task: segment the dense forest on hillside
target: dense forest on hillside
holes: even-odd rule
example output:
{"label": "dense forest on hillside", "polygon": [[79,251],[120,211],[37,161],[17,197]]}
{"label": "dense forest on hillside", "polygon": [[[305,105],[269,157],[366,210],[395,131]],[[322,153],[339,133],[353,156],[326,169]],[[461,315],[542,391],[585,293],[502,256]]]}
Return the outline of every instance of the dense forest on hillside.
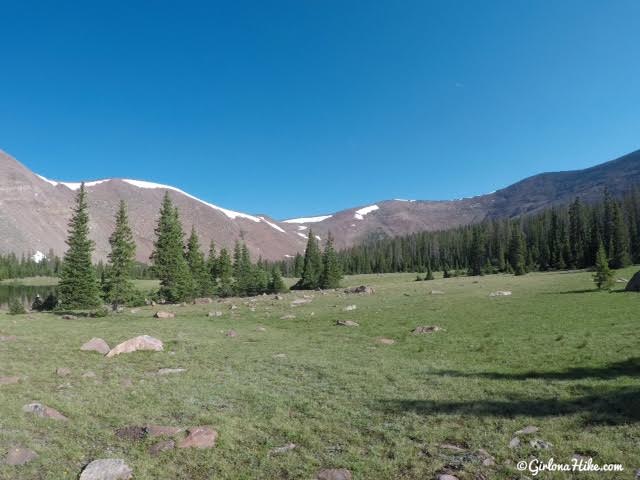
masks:
{"label": "dense forest on hillside", "polygon": [[[600,242],[604,246],[611,268],[621,268],[632,263],[640,263],[640,190],[636,190],[616,199],[606,190],[600,202],[588,205],[577,198],[568,206],[551,208],[540,213],[516,219],[496,219],[443,231],[422,232],[400,237],[373,240],[337,253],[344,274],[444,271],[448,274],[478,274],[504,272],[522,273],[533,271],[585,268],[594,266]],[[293,259],[278,263],[280,268],[286,276],[298,276],[302,273],[303,259],[300,254]]]}

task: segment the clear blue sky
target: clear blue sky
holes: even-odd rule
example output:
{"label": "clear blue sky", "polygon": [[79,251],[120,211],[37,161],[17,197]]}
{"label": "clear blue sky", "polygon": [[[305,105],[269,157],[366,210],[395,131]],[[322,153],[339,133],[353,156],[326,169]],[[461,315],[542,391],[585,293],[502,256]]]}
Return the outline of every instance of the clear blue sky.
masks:
{"label": "clear blue sky", "polygon": [[323,213],[389,198],[446,199],[485,193],[541,171],[583,168],[640,148],[640,2],[636,0],[596,1],[374,1],[321,0],[201,2],[175,1],[30,2],[0,1],[1,34],[0,49],[0,146],[43,176],[67,181],[123,176],[171,184],[224,207],[282,218]]}

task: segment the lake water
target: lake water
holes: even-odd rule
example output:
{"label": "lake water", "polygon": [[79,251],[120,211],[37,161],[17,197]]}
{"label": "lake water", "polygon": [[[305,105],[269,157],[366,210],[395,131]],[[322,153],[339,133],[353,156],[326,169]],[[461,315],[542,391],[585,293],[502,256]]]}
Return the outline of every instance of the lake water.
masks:
{"label": "lake water", "polygon": [[44,299],[50,293],[55,291],[56,286],[29,286],[21,285],[5,284],[0,286],[0,309],[7,309],[9,302],[15,298],[19,299],[24,304],[26,308],[30,308],[33,301],[38,294]]}

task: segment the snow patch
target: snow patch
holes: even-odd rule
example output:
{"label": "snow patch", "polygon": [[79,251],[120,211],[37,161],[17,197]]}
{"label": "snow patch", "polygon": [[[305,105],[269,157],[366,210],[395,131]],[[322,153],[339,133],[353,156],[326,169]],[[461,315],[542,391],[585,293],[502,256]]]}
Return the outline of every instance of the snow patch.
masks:
{"label": "snow patch", "polygon": [[293,255],[285,254],[284,257],[287,258],[294,258],[294,257]]}
{"label": "snow patch", "polygon": [[35,263],[39,263],[46,259],[46,256],[40,251],[36,251],[31,257],[31,258]]}
{"label": "snow patch", "polygon": [[354,215],[354,218],[359,220],[363,220],[364,216],[374,211],[379,210],[379,206],[375,205],[370,205],[372,206],[365,207],[358,210],[357,209]]}
{"label": "snow patch", "polygon": [[261,220],[273,228],[283,233],[286,233],[286,231],[277,225],[271,222],[270,222],[263,217],[259,217],[260,219]]}
{"label": "snow patch", "polygon": [[315,235],[315,238],[319,241],[321,241],[321,237],[319,235]]}
{"label": "snow patch", "polygon": [[407,202],[414,202],[417,200],[409,199],[403,199],[398,198],[394,199],[394,201]]}
{"label": "snow patch", "polygon": [[226,209],[202,200],[175,187],[151,182],[138,180],[127,179],[123,179],[124,182],[140,188],[151,189],[168,189],[179,193],[221,212],[231,219],[242,218],[251,220],[257,223],[261,222],[260,218],[247,214]]}
{"label": "snow patch", "polygon": [[54,186],[57,186],[59,182],[54,181],[46,178],[45,177],[38,174],[36,174],[40,179]]}
{"label": "snow patch", "polygon": [[297,235],[301,237],[306,239],[307,237],[308,236],[304,234],[299,232],[296,232]]}
{"label": "snow patch", "polygon": [[284,223],[292,223],[296,224],[313,223],[320,222],[332,217],[332,215],[327,215],[325,216],[307,217],[299,218],[284,220]]}
{"label": "snow patch", "polygon": [[302,231],[307,229],[308,227],[303,225],[299,225],[298,228],[299,231]]}

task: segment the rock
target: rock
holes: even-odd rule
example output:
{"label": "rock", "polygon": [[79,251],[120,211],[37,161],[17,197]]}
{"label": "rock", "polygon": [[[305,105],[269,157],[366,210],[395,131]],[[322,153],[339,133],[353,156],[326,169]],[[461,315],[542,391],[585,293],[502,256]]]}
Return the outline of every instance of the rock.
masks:
{"label": "rock", "polygon": [[281,295],[275,295],[274,300],[284,300],[284,297]]}
{"label": "rock", "polygon": [[137,441],[142,440],[146,437],[148,433],[146,428],[141,426],[126,426],[128,427],[123,427],[116,430],[115,434],[119,439],[131,441]]}
{"label": "rock", "polygon": [[237,305],[232,304],[231,306],[230,304],[230,310],[234,310],[238,308]]}
{"label": "rock", "polygon": [[69,314],[65,314],[64,316],[63,314],[61,318],[67,320],[74,320],[78,318],[76,315]]}
{"label": "rock", "polygon": [[32,450],[26,448],[18,447],[11,447],[6,455],[5,464],[13,466],[18,466],[23,465],[33,460],[38,457],[37,453]]}
{"label": "rock", "polygon": [[357,306],[355,305],[349,305],[345,307],[344,306],[343,311],[353,311],[357,309]]}
{"label": "rock", "polygon": [[295,319],[296,317],[297,316],[290,314],[288,314],[281,317],[279,318],[282,320]]}
{"label": "rock", "polygon": [[616,278],[616,283],[628,283],[628,279],[622,278],[618,278],[617,280]]}
{"label": "rock", "polygon": [[511,296],[513,292],[509,291],[494,291],[496,292],[491,292],[489,296],[491,297],[504,296]]}
{"label": "rock", "polygon": [[202,305],[214,303],[212,298],[204,297],[202,298],[196,298],[193,303],[197,305]]}
{"label": "rock", "polygon": [[436,478],[438,479],[436,480],[458,480],[458,477],[455,476],[450,474],[438,474]]}
{"label": "rock", "polygon": [[43,404],[35,402],[23,406],[22,411],[26,413],[31,413],[39,417],[52,419],[57,420],[66,421],[69,419],[56,410],[50,407],[42,405]]}
{"label": "rock", "polygon": [[224,335],[228,337],[234,338],[238,336],[238,333],[233,329],[231,329]]}
{"label": "rock", "polygon": [[129,480],[132,476],[132,469],[121,459],[101,459],[93,461],[86,466],[80,475],[79,480]]}
{"label": "rock", "polygon": [[540,439],[535,439],[530,441],[531,448],[532,447],[536,449],[545,449],[543,450],[550,449],[554,445],[550,443]]}
{"label": "rock", "polygon": [[375,290],[371,287],[370,287],[362,285],[356,287],[348,288],[344,290],[344,293],[349,294],[363,294],[370,295],[375,293]]}
{"label": "rock", "polygon": [[287,355],[284,353],[277,353],[279,354],[275,354],[274,353],[273,358],[287,358]]}
{"label": "rock", "polygon": [[517,437],[515,437],[511,439],[509,443],[509,448],[516,448],[520,446],[520,439]]}
{"label": "rock", "polygon": [[166,440],[157,443],[151,446],[149,450],[150,455],[154,456],[158,455],[163,452],[175,449],[176,445],[175,440]]}
{"label": "rock", "polygon": [[476,453],[482,460],[483,458],[482,462],[483,466],[494,466],[495,464],[495,458],[484,449],[478,449]]}
{"label": "rock", "polygon": [[529,425],[531,426],[527,426],[524,428],[515,432],[515,435],[524,435],[531,434],[535,433],[539,431],[538,427],[533,426]]}
{"label": "rock", "polygon": [[158,311],[154,314],[154,318],[163,319],[175,318],[175,313],[171,312],[163,311]]}
{"label": "rock", "polygon": [[257,326],[256,329],[257,332],[265,332],[268,330],[265,327],[261,326]]}
{"label": "rock", "polygon": [[95,372],[91,371],[88,371],[82,374],[83,379],[84,378],[96,378],[96,376]]}
{"label": "rock", "polygon": [[177,447],[180,448],[197,448],[201,449],[214,447],[218,436],[218,432],[210,427],[204,426],[189,428],[187,432],[188,434],[185,438],[179,441]]}
{"label": "rock", "polygon": [[342,469],[324,469],[319,471],[316,475],[316,480],[352,480],[352,474],[349,470],[341,468]]}
{"label": "rock", "polygon": [[121,387],[125,388],[129,388],[133,387],[133,382],[131,378],[125,377],[127,378],[123,378],[120,382]]}
{"label": "rock", "polygon": [[176,427],[155,425],[147,425],[146,430],[148,435],[153,438],[158,437],[169,437],[174,436],[183,431],[184,429],[180,427]]}
{"label": "rock", "polygon": [[106,341],[101,338],[94,337],[80,347],[80,350],[85,351],[95,351],[104,355],[110,352],[110,348]]}
{"label": "rock", "polygon": [[442,295],[446,292],[439,290],[431,290],[430,294],[433,295]]}
{"label": "rock", "polygon": [[342,326],[353,327],[358,327],[359,325],[357,322],[349,320],[338,320],[336,323],[336,325]]}
{"label": "rock", "polygon": [[157,374],[160,375],[166,375],[185,372],[187,370],[184,368],[162,368],[158,370]]}
{"label": "rock", "polygon": [[456,445],[445,443],[446,444],[441,444],[440,443],[439,448],[448,450],[459,453],[464,452],[466,452],[466,449],[458,446]]}
{"label": "rock", "polygon": [[428,334],[440,331],[442,330],[442,328],[438,326],[418,326],[413,329],[412,333],[415,335],[424,334]]}
{"label": "rock", "polygon": [[388,338],[380,338],[376,341],[379,343],[385,345],[391,345],[395,344],[395,340]]}
{"label": "rock", "polygon": [[15,384],[19,383],[20,379],[20,377],[14,376],[9,376],[7,377],[0,377],[0,385],[6,385]]}
{"label": "rock", "polygon": [[4,341],[7,342],[12,341],[16,341],[17,339],[18,338],[14,335],[0,335],[0,341]]}
{"label": "rock", "polygon": [[293,443],[289,443],[285,445],[280,447],[273,448],[270,452],[273,455],[282,454],[294,449],[297,448],[297,445]]}
{"label": "rock", "polygon": [[138,308],[134,308],[130,310],[131,315],[132,314],[136,314],[139,313],[140,310]]}
{"label": "rock", "polygon": [[59,377],[63,377],[67,376],[71,374],[71,369],[69,368],[64,367],[60,367],[56,369],[56,373]]}
{"label": "rock", "polygon": [[163,351],[163,342],[153,337],[146,335],[135,337],[119,344],[107,353],[106,357],[112,357],[124,353],[129,353],[140,350]]}
{"label": "rock", "polygon": [[291,302],[291,307],[295,307],[297,306],[311,303],[312,300],[311,299],[299,298],[297,299],[296,299]]}
{"label": "rock", "polygon": [[219,311],[211,311],[213,312],[208,312],[207,316],[210,317],[219,317],[223,316],[223,312]]}
{"label": "rock", "polygon": [[631,279],[627,284],[625,288],[625,291],[636,292],[640,292],[640,271],[639,271],[635,273]]}

